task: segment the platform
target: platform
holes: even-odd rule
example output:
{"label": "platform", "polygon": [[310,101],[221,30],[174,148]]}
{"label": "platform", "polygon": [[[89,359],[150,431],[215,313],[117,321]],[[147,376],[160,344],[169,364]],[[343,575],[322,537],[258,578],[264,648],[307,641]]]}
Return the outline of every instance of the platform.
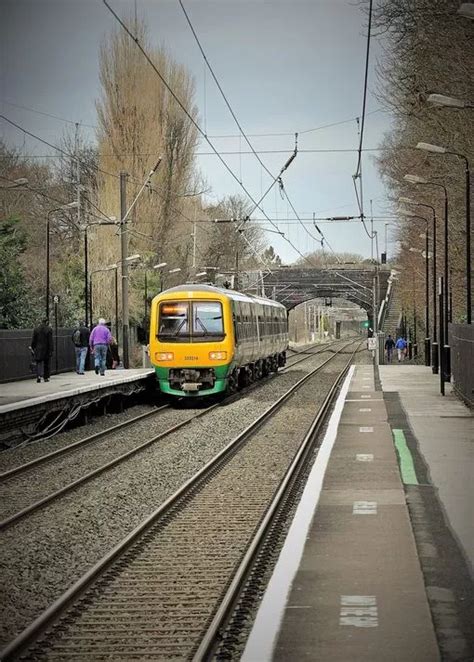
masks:
{"label": "platform", "polygon": [[419,662],[472,659],[474,650],[474,598],[471,572],[473,528],[473,414],[451,394],[443,399],[431,370],[420,366],[383,366],[375,376],[372,366],[353,366],[345,382],[278,561],[261,604],[242,658],[244,662],[307,660],[331,662],[368,662],[412,660]]}
{"label": "platform", "polygon": [[51,376],[50,381],[37,383],[35,378],[0,385],[0,443],[8,445],[12,438],[17,442],[19,429],[28,432],[44,415],[63,410],[67,413],[72,407],[86,407],[92,402],[118,394],[127,395],[144,388],[146,381],[153,379],[154,370],[150,369],[107,370],[105,376],[96,375],[94,370],[81,375],[71,372]]}

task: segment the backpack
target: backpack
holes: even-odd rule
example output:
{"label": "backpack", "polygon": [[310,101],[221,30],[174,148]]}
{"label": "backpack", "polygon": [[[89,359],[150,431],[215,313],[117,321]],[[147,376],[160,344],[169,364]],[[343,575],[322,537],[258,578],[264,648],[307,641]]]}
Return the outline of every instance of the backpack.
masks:
{"label": "backpack", "polygon": [[80,346],[81,344],[81,336],[80,329],[76,329],[73,333],[72,339],[74,344],[77,346]]}

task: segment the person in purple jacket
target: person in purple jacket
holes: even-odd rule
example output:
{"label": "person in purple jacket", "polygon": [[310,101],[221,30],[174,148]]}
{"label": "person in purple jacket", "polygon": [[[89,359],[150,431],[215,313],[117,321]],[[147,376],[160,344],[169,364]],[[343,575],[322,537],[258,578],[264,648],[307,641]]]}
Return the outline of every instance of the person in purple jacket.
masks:
{"label": "person in purple jacket", "polygon": [[91,351],[94,355],[95,373],[104,376],[105,372],[107,351],[108,346],[113,338],[110,331],[108,328],[104,319],[100,318],[97,325],[93,329],[90,335],[89,342]]}

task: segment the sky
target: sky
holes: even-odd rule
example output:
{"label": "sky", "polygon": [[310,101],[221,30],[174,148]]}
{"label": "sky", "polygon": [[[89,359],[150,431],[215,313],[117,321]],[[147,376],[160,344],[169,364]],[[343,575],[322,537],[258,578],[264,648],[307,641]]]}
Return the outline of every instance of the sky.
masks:
{"label": "sky", "polygon": [[[358,131],[356,117],[361,117],[366,44],[365,17],[355,0],[182,0],[213,69],[242,127],[268,169],[276,176],[293,151],[297,131],[299,152],[283,177],[285,189],[300,218],[358,215],[352,178],[357,162]],[[94,141],[96,120],[95,102],[100,92],[98,76],[98,50],[103,37],[119,26],[101,0],[0,0],[0,112],[25,128],[55,145],[74,122],[81,122],[84,136]],[[256,200],[272,181],[255,158],[249,151],[206,68],[178,0],[108,0],[120,16],[137,15],[146,22],[152,44],[165,46],[176,60],[185,65],[195,77],[199,123],[219,152],[238,152],[224,155],[226,162]],[[381,45],[374,38],[371,47],[368,90],[363,162],[364,213],[370,216],[370,199],[375,217],[389,215],[389,206],[373,157],[392,120],[375,97],[378,84],[375,74],[375,64],[382,54]],[[295,217],[276,186],[262,203],[265,212],[303,254],[320,247],[291,217]],[[203,140],[196,159],[200,170],[210,188],[209,201],[243,191]],[[361,223],[318,223],[330,247],[337,251],[357,252],[369,258],[372,247]],[[1,137],[24,154],[40,156],[55,152],[0,120]],[[300,257],[282,236],[269,232],[267,238],[287,264]],[[376,223],[380,238],[380,250],[384,249],[383,222]],[[18,106],[52,114],[70,123],[35,113]],[[267,221],[261,226],[275,230]],[[308,225],[314,237],[318,233]]]}

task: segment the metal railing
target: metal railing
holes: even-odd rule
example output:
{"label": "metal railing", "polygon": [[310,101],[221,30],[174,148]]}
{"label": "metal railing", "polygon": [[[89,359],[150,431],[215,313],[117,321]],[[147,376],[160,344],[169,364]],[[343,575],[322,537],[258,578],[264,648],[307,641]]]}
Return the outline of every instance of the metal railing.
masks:
{"label": "metal railing", "polygon": [[474,325],[464,324],[449,324],[449,343],[451,347],[451,364],[453,387],[458,396],[470,407],[474,408]]}

